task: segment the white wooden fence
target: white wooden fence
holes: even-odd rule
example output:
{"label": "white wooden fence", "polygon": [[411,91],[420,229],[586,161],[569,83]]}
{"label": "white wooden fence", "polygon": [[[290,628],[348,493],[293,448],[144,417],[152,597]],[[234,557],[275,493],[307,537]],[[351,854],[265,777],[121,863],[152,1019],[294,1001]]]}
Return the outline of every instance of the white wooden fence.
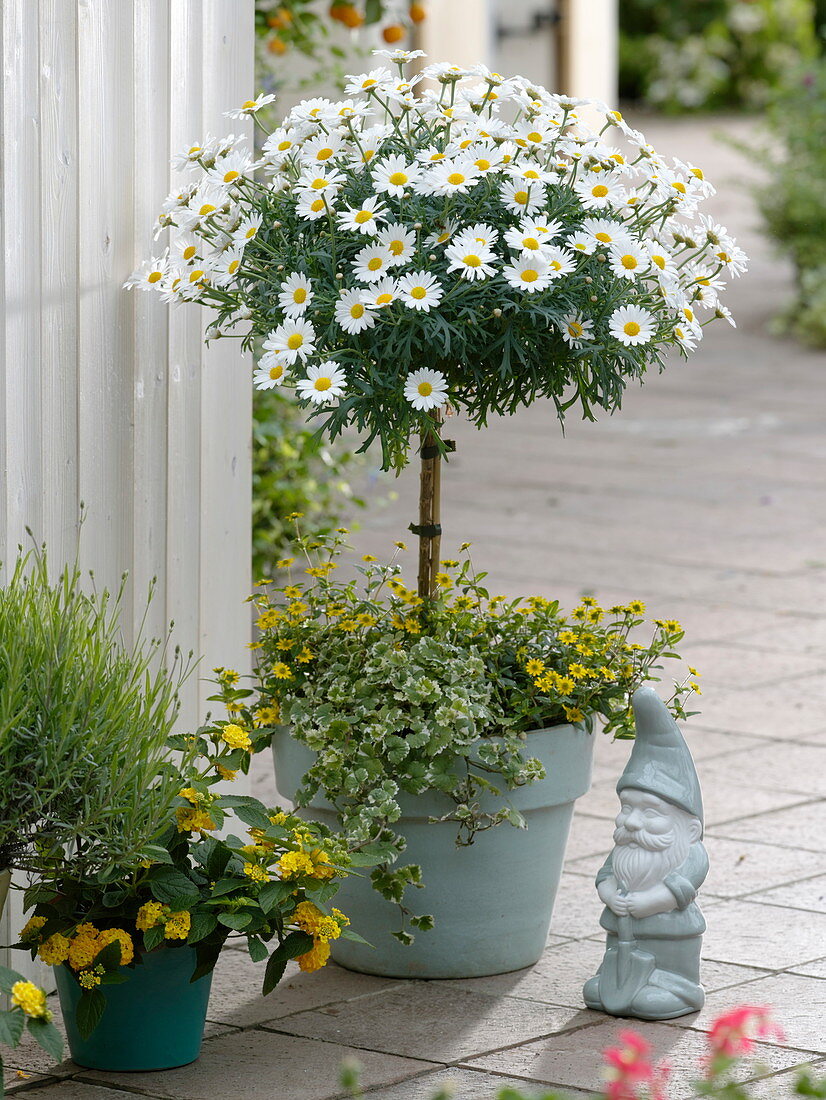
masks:
{"label": "white wooden fence", "polygon": [[[240,132],[222,113],[249,98],[253,88],[253,0],[1,0],[3,73],[0,91],[2,270],[0,285],[0,558],[8,562],[29,525],[56,563],[75,555],[81,501],[88,512],[80,539],[80,564],[95,571],[97,586],[115,586],[124,570],[130,573],[128,614],[138,619],[151,577],[159,582],[147,625],[156,634],[174,619],[176,641],[201,656],[201,669],[185,689],[184,722],[194,724],[203,715],[204,676],[217,664],[245,668],[248,628],[251,369],[233,340],[202,346],[207,319],[195,305],[171,312],[153,296],[121,290],[123,281],[152,249],[151,224],[172,184],[169,157],[207,133]],[[0,941],[9,942],[8,918]]]}

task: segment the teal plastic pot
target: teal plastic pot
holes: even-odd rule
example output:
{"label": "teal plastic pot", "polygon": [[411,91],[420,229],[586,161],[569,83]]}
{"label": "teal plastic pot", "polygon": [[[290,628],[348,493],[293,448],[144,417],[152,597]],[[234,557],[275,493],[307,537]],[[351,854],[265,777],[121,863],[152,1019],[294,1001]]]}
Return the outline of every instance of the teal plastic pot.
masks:
{"label": "teal plastic pot", "polygon": [[[392,827],[408,841],[402,861],[422,865],[424,889],[408,889],[407,903],[415,911],[433,914],[436,926],[431,931],[417,932],[413,946],[403,946],[390,934],[399,927],[399,908],[380,897],[370,885],[369,872],[344,880],[334,902],[350,919],[353,927],[372,947],[342,939],[331,942],[333,960],[350,970],[390,977],[441,979],[467,978],[509,972],[536,963],[547,941],[575,800],[589,789],[595,735],[575,726],[566,725],[529,733],[525,753],[543,761],[546,778],[506,793],[507,802],[526,817],[526,831],[505,823],[477,834],[472,846],[456,847],[456,823],[430,823],[428,818],[444,815],[455,803],[439,791],[399,797],[403,817]],[[291,800],[315,757],[282,726],[272,738],[277,790],[283,798]],[[328,801],[316,796],[306,813],[334,829],[340,827],[336,811]],[[489,795],[479,798],[484,808],[498,808],[502,802]]]}
{"label": "teal plastic pot", "polygon": [[143,956],[143,962],[127,972],[129,976],[126,982],[100,987],[108,1003],[99,1023],[87,1040],[80,1037],[76,1024],[76,1010],[81,990],[66,964],[54,968],[71,1059],[82,1067],[120,1072],[168,1069],[188,1064],[198,1057],[201,1047],[212,978],[211,973],[192,983],[190,979],[196,965],[196,953],[194,947],[160,947]]}

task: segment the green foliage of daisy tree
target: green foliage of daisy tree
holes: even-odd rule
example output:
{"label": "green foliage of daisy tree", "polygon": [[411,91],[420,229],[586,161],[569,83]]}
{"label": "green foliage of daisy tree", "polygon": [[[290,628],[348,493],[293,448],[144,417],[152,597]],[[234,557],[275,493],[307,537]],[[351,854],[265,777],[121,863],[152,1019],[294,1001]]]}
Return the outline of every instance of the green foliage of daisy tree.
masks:
{"label": "green foliage of daisy tree", "polygon": [[[344,100],[305,99],[266,140],[257,162],[236,138],[213,139],[180,155],[176,165],[192,169],[192,178],[166,200],[157,229],[172,228],[170,248],[134,273],[128,285],[159,292],[165,300],[200,303],[215,312],[207,337],[236,337],[259,351],[256,387],[291,386],[331,438],[352,425],[367,445],[379,441],[384,468],[403,468],[416,441],[421,459],[419,595],[430,598],[439,561],[439,470],[449,445],[442,435],[443,414],[450,407],[481,428],[491,415],[510,414],[540,398],[550,399],[561,422],[574,407],[586,418],[619,408],[626,385],[652,368],[662,369],[669,348],[687,355],[701,338],[705,322],[730,315],[720,303],[724,275],[743,272],[746,258],[725,230],[698,209],[713,189],[698,166],[664,159],[617,113],[603,104],[550,93],[520,77],[505,79],[481,66],[469,71],[442,63],[409,73],[422,53],[390,50],[376,69],[347,79]],[[229,115],[255,118],[274,97],[262,95]]]}

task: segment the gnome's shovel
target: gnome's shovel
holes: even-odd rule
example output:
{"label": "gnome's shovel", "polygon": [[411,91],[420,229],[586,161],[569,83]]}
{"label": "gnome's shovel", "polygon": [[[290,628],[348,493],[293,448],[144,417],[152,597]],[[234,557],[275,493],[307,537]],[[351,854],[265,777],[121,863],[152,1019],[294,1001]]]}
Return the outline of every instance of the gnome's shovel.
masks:
{"label": "gnome's shovel", "polygon": [[646,986],[655,968],[655,957],[649,953],[637,949],[632,927],[632,918],[627,915],[616,915],[618,941],[615,949],[607,953],[600,971],[599,995],[606,1012],[613,1015],[627,1015],[634,998],[642,988]]}

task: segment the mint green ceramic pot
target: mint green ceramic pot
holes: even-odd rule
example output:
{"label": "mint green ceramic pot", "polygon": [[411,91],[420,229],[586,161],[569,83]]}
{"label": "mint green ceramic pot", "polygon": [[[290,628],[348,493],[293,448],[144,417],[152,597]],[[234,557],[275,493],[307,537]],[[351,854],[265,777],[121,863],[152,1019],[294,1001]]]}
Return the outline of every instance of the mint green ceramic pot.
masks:
{"label": "mint green ceramic pot", "polygon": [[[526,831],[504,824],[479,833],[470,847],[456,847],[456,824],[431,824],[428,819],[449,812],[455,804],[440,792],[400,796],[402,818],[392,827],[408,841],[403,861],[422,865],[424,888],[407,892],[411,908],[434,915],[435,929],[416,933],[415,943],[407,948],[390,935],[399,925],[399,909],[373,891],[368,874],[344,880],[334,902],[351,920],[353,929],[373,946],[338,939],[331,944],[333,960],[349,969],[382,976],[437,979],[478,977],[520,969],[537,962],[545,946],[576,798],[589,790],[595,735],[575,726],[565,725],[529,733],[525,752],[545,764],[546,778],[507,793],[507,802],[525,816]],[[283,727],[274,733],[273,748],[277,790],[284,799],[292,800],[303,775],[313,762],[313,754]],[[306,813],[335,829],[340,825],[333,805],[317,795]],[[488,795],[480,798],[482,806],[496,808],[502,803]]]}
{"label": "mint green ceramic pot", "polygon": [[180,947],[162,947],[145,955],[141,964],[128,971],[128,981],[119,984],[100,986],[108,1002],[103,1016],[89,1038],[82,1039],[76,1026],[76,1010],[81,990],[65,964],[54,968],[71,1058],[77,1065],[95,1069],[124,1072],[168,1069],[188,1064],[199,1057],[212,978],[211,973],[192,983],[190,979],[196,965],[196,949],[185,945]]}

